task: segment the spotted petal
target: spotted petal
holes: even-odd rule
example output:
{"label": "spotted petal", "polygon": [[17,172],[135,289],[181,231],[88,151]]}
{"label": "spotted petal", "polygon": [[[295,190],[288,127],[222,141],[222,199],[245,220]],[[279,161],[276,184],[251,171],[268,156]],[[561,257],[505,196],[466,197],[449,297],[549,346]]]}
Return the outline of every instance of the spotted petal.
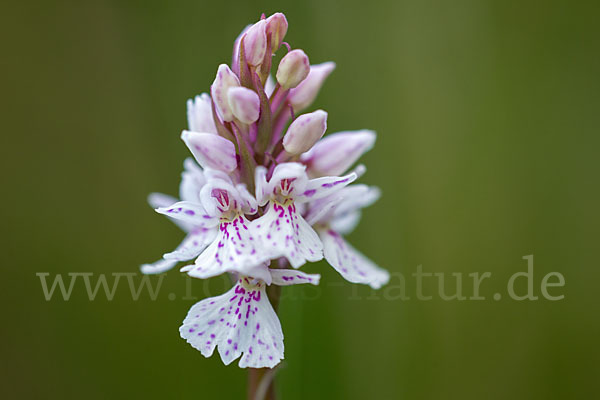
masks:
{"label": "spotted petal", "polygon": [[317,199],[328,196],[345,187],[357,179],[357,175],[354,172],[341,177],[334,176],[330,176],[319,178],[309,180],[305,187],[303,192],[298,196],[296,197],[296,201],[300,202],[304,202]]}
{"label": "spotted petal", "polygon": [[218,231],[215,226],[214,228],[197,228],[191,231],[178,247],[172,252],[164,254],[163,257],[168,260],[183,261],[191,260],[199,255],[214,239]]}
{"label": "spotted petal", "polygon": [[[151,193],[147,200],[151,207],[155,209],[160,208],[167,207],[177,202],[177,199],[171,196],[165,194],[159,193]],[[185,232],[189,232],[193,228],[189,222],[182,221],[171,217],[169,219]]]}
{"label": "spotted petal", "polygon": [[317,261],[323,258],[321,241],[316,233],[312,228],[303,218],[297,210],[293,202],[289,201],[284,205],[274,201],[270,201],[266,214],[252,222],[253,227],[255,228],[258,239],[263,245],[270,258],[286,257],[290,263],[294,268],[298,268],[307,261]]}
{"label": "spotted petal", "polygon": [[314,285],[318,285],[320,280],[320,274],[307,274],[303,272],[297,270],[283,269],[271,269],[272,283],[279,286],[286,286],[298,284],[309,283]]}
{"label": "spotted petal", "polygon": [[198,350],[206,357],[210,357],[217,346],[222,360],[226,365],[241,356],[239,364],[240,368],[272,368],[282,360],[284,355],[283,335],[280,323],[266,295],[264,283],[260,282],[254,283],[247,278],[243,278],[231,289],[223,295],[202,300],[191,308],[180,329],[180,336]]}
{"label": "spotted petal", "polygon": [[195,227],[213,227],[218,224],[218,219],[207,214],[203,207],[199,204],[186,201],[181,201],[166,207],[162,207],[155,209],[158,213],[166,215],[172,218],[186,222]]}
{"label": "spotted petal", "polygon": [[267,269],[255,269],[256,266],[268,260],[269,256],[259,248],[260,242],[256,238],[251,228],[250,222],[244,216],[240,215],[231,221],[221,222],[217,237],[196,260],[195,264],[186,266],[181,269],[182,272],[187,272],[191,277],[206,278],[219,275],[225,272],[235,272],[246,274],[252,269],[254,277],[266,280],[271,279]]}
{"label": "spotted petal", "polygon": [[354,283],[369,284],[372,288],[377,289],[386,284],[389,280],[389,273],[385,270],[379,267],[356,250],[348,243],[336,232],[330,229],[328,230],[319,230],[319,235],[323,243],[324,249],[324,255],[327,261],[347,280]]}

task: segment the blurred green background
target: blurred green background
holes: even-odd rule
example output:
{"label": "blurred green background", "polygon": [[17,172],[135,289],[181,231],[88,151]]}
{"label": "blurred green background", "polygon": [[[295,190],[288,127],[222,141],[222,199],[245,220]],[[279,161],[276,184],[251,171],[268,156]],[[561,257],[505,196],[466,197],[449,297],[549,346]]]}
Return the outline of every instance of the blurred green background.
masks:
{"label": "blurred green background", "polygon": [[[363,158],[369,169],[362,181],[381,186],[384,196],[365,216],[350,241],[380,265],[407,277],[408,301],[374,298],[371,289],[349,285],[323,262],[306,266],[306,271],[323,273],[321,288],[288,288],[280,310],[286,345],[286,363],[277,376],[282,399],[570,399],[595,397],[600,369],[598,289],[599,210],[600,45],[599,5],[591,1],[301,1],[291,2],[141,1],[40,1],[6,4],[1,16],[2,58],[2,190],[3,316],[0,385],[4,398],[120,399],[131,398],[244,398],[246,372],[233,365],[224,367],[217,355],[207,360],[178,337],[178,328],[193,300],[182,300],[186,280],[176,271],[169,272],[155,302],[145,294],[133,302],[124,281],[113,299],[89,301],[80,282],[69,299],[45,301],[36,272],[62,273],[75,272],[136,272],[140,263],[152,261],[178,244],[183,233],[145,205],[146,194],[154,190],[176,195],[182,163],[188,152],[178,136],[186,125],[185,100],[210,88],[218,63],[229,62],[233,40],[244,26],[264,12],[285,11],[290,25],[286,41],[305,50],[314,64],[332,59],[338,66],[312,107],[329,111],[329,132],[370,127],[378,132],[377,146]],[[417,301],[410,275],[419,264],[427,272],[491,272],[493,277],[481,284],[486,301]],[[525,270],[527,254],[534,254],[536,296],[543,275],[554,270],[564,274],[567,284],[550,292],[565,295],[562,301],[493,301],[492,293],[506,293],[506,282],[513,273]],[[224,291],[222,278],[192,282],[195,295]],[[435,280],[424,291],[435,292]]]}

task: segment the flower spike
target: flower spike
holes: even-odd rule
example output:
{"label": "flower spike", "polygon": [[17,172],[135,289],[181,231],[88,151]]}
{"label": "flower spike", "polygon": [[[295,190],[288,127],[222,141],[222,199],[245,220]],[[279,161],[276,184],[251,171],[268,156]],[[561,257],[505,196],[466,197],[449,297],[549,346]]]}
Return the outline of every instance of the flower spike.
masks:
{"label": "flower spike", "polygon": [[[156,193],[147,198],[151,206],[182,229],[186,236],[175,249],[164,253],[158,261],[140,266],[144,274],[161,274],[177,266],[191,277],[203,279],[225,274],[232,278],[233,286],[222,295],[205,299],[192,306],[180,329],[180,336],[207,358],[217,349],[224,364],[238,360],[241,368],[274,368],[284,357],[283,333],[276,311],[280,290],[269,285],[286,286],[304,283],[319,285],[320,276],[299,271],[304,264],[324,259],[349,282],[368,285],[376,289],[387,283],[390,274],[349,244],[344,237],[357,226],[364,208],[375,202],[380,195],[379,189],[354,183],[367,169],[361,164],[353,167],[360,157],[374,145],[376,134],[368,130],[339,132],[325,136],[328,113],[320,109],[302,114],[315,100],[326,79],[336,67],[332,61],[310,66],[309,57],[300,49],[294,49],[284,41],[288,28],[288,22],[283,13],[276,13],[247,26],[235,40],[231,66],[220,64],[209,93],[203,93],[187,101],[188,129],[181,132],[181,138],[193,156],[185,160],[177,197]],[[272,68],[273,57],[283,44],[287,50],[276,68]]]}

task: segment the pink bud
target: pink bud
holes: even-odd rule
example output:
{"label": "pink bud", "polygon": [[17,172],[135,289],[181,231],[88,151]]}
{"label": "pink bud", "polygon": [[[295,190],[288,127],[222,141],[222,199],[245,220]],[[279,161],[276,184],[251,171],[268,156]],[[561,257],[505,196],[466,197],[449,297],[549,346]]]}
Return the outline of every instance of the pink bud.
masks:
{"label": "pink bud", "polygon": [[240,43],[241,39],[243,36],[251,26],[252,25],[247,25],[238,36],[235,40],[233,48],[232,62],[231,69],[239,76],[240,72],[239,63]]}
{"label": "pink bud", "polygon": [[198,163],[204,168],[211,168],[227,172],[231,172],[236,169],[237,165],[236,153],[234,144],[230,141],[220,136],[214,134],[183,131],[181,137],[192,153]]}
{"label": "pink bud", "polygon": [[266,29],[266,20],[261,20],[250,27],[243,37],[245,59],[248,64],[256,67],[262,63],[266,52],[267,41],[265,27]]}
{"label": "pink bud", "polygon": [[367,151],[372,148],[375,142],[376,136],[375,132],[370,130],[360,130],[358,131],[348,131],[335,133],[328,136],[317,142],[311,150],[301,156],[301,161],[308,165],[308,171],[311,176],[334,176],[341,175]]}
{"label": "pink bud", "polygon": [[234,116],[243,123],[250,124],[258,120],[260,108],[260,101],[257,93],[250,89],[241,86],[239,87],[233,87],[228,90],[228,99],[230,107]]}
{"label": "pink bud", "polygon": [[327,113],[321,109],[314,112],[304,114],[295,119],[290,125],[286,134],[283,140],[283,146],[288,153],[295,154],[300,154],[307,151],[322,137],[326,130],[327,126]]}
{"label": "pink bud", "polygon": [[226,64],[221,64],[218,69],[217,75],[211,87],[211,94],[219,115],[223,121],[233,121],[233,115],[229,105],[227,94],[228,90],[232,87],[237,87],[241,85],[238,78]]}
{"label": "pink bud", "polygon": [[276,75],[278,83],[285,89],[295,88],[308,76],[310,69],[309,59],[305,53],[299,49],[291,51],[284,56],[280,62]]}
{"label": "pink bud", "polygon": [[292,104],[295,113],[307,107],[313,102],[325,80],[335,68],[335,63],[331,62],[327,62],[320,64],[311,66],[308,76],[295,88],[291,89],[287,100]]}
{"label": "pink bud", "polygon": [[267,35],[271,35],[271,43],[272,51],[276,51],[280,47],[283,40],[287,32],[288,27],[288,23],[286,18],[283,13],[275,13],[269,17],[266,21],[266,31]]}

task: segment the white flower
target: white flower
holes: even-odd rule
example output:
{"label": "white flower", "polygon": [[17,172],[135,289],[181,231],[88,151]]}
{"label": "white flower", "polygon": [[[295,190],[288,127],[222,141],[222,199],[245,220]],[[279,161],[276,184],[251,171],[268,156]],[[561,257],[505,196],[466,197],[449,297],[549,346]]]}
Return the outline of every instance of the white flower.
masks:
{"label": "white flower", "polygon": [[[239,368],[272,368],[284,358],[283,334],[279,320],[267,297],[265,281],[242,275],[230,290],[222,295],[200,301],[191,308],[180,329],[180,336],[207,357],[211,357],[216,347],[225,366],[241,356]],[[283,286],[304,283],[318,284],[321,276],[307,274],[294,270],[277,269],[271,270],[263,266],[265,272],[273,284]]]}
{"label": "white flower", "polygon": [[[243,184],[234,185],[226,174],[215,171],[207,171],[207,182],[203,187],[200,193],[202,208],[206,213],[198,215],[210,224],[214,220],[218,225],[218,233],[210,245],[202,252],[193,265],[184,266],[180,271],[187,272],[191,277],[206,278],[219,275],[225,272],[235,272],[244,274],[269,260],[269,255],[261,250],[261,242],[257,239],[250,222],[245,215],[255,214],[258,209],[256,201]],[[185,213],[199,210],[188,208],[190,206],[179,203],[178,208],[182,207]],[[255,277],[263,279],[268,279],[263,275]]]}
{"label": "white flower", "polygon": [[258,204],[262,206],[268,204],[265,214],[251,223],[255,229],[257,237],[271,258],[286,257],[293,268],[298,268],[307,261],[317,261],[323,258],[322,245],[316,233],[304,219],[298,209],[297,204],[327,196],[344,187],[356,179],[356,174],[352,173],[342,177],[326,177],[309,180],[306,174],[304,165],[297,163],[283,163],[276,166],[271,177],[267,182],[266,176],[267,172],[264,167],[257,167],[256,172],[256,192]]}
{"label": "white flower", "polygon": [[375,264],[351,246],[343,237],[354,229],[360,220],[360,209],[368,206],[375,202],[380,196],[380,191],[376,188],[363,185],[351,185],[328,197],[311,203],[306,220],[314,226],[323,243],[325,259],[347,280],[354,283],[369,284],[373,289],[377,289],[389,282],[389,273]]}
{"label": "white flower", "polygon": [[[180,218],[172,213],[166,213],[187,235],[183,242],[172,252],[166,253],[161,260],[151,264],[145,264],[141,266],[142,273],[149,274],[157,274],[165,272],[171,269],[180,261],[186,261],[197,257],[213,240],[217,233],[216,225],[205,224],[202,220],[198,223],[193,218]],[[199,198],[200,190],[206,181],[203,170],[195,164],[195,163],[190,157],[184,161],[184,170],[180,187],[180,197],[184,204],[200,204]],[[151,206],[162,210],[169,209],[177,200],[170,196],[158,193],[154,193],[149,196],[148,200]]]}

